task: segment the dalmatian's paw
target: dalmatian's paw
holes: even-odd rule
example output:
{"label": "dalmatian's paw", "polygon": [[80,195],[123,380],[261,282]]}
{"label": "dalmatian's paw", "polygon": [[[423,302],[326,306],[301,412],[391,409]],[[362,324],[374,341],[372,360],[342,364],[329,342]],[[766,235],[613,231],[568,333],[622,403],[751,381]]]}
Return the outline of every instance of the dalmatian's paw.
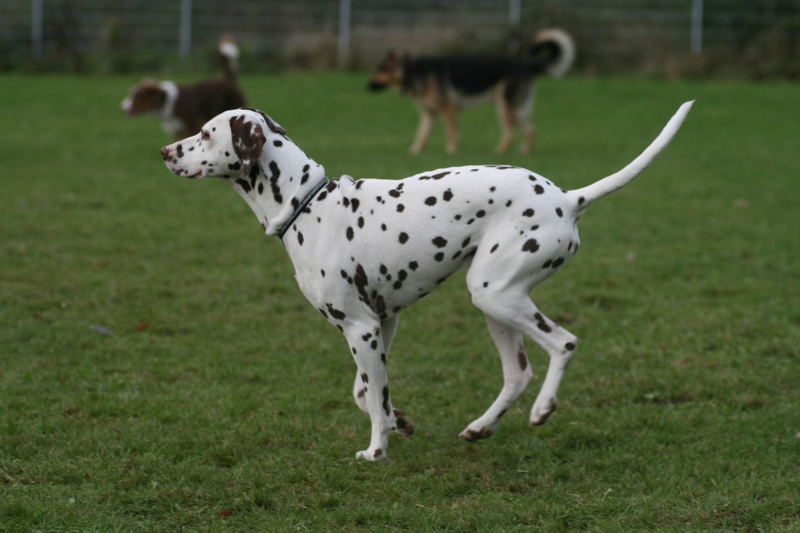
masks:
{"label": "dalmatian's paw", "polygon": [[386,453],[382,449],[379,448],[375,449],[369,449],[360,451],[356,453],[356,458],[374,462],[383,460],[387,459]]}
{"label": "dalmatian's paw", "polygon": [[469,427],[461,432],[458,436],[469,442],[473,442],[482,439],[490,437],[494,432],[493,428],[486,427],[479,429],[473,429]]}
{"label": "dalmatian's paw", "polygon": [[557,400],[553,397],[541,401],[537,400],[532,408],[530,416],[530,426],[538,426],[544,424],[552,413],[557,409]]}
{"label": "dalmatian's paw", "polygon": [[392,431],[408,437],[412,436],[415,431],[414,425],[406,418],[403,412],[395,408],[393,411],[395,418],[395,423]]}

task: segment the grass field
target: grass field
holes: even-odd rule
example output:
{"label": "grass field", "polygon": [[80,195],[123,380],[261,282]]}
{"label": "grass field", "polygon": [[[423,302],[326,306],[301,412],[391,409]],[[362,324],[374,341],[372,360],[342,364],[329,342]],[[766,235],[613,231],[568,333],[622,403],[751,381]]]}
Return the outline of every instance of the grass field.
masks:
{"label": "grass field", "polygon": [[390,360],[393,399],[418,427],[413,439],[392,438],[389,461],[382,464],[357,463],[352,454],[367,445],[370,423],[350,399],[354,366],[342,337],[302,298],[278,239],[264,237],[246,205],[221,181],[190,182],[167,173],[157,150],[169,140],[152,119],[129,120],[117,109],[133,78],[0,77],[0,167],[0,531],[260,531],[437,531],[464,532],[800,531],[800,288],[798,87],[790,84],[668,83],[634,79],[572,79],[542,82],[538,94],[539,143],[533,155],[493,155],[498,130],[492,109],[484,107],[462,115],[462,152],[445,155],[441,128],[421,157],[406,155],[417,120],[411,103],[394,94],[368,95],[365,75],[292,75],[244,78],[251,104],[268,111],[311,156],[325,165],[329,176],[398,178],[427,169],[456,164],[503,162],[532,168],[566,188],[576,188],[619,169],[647,145],[682,101],[697,97],[697,104],[673,144],[639,180],[591,208],[581,221],[582,251],[562,272],[535,290],[534,301],[582,340],[560,393],[560,409],[544,427],[528,429],[526,417],[546,365],[546,355],[529,346],[537,378],[491,439],[469,445],[456,434],[490,404],[501,387],[500,365],[480,314],[471,306],[460,273],[403,316]]}

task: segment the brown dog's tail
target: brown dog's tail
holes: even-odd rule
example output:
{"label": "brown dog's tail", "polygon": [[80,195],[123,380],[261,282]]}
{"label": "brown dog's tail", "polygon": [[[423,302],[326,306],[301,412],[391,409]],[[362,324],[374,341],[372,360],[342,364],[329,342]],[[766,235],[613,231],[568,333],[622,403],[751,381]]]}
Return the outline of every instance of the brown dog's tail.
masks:
{"label": "brown dog's tail", "polygon": [[563,30],[555,28],[541,30],[536,36],[529,50],[529,54],[535,74],[544,72],[555,78],[561,78],[571,67],[575,58],[575,43],[569,34]]}
{"label": "brown dog's tail", "polygon": [[223,67],[225,78],[230,81],[235,81],[238,68],[239,49],[231,35],[226,34],[221,36],[218,47],[218,49]]}
{"label": "brown dog's tail", "polygon": [[631,181],[647,168],[650,164],[670,142],[681,127],[695,100],[684,102],[671,118],[657,137],[642,153],[620,171],[599,180],[585,187],[567,192],[567,196],[572,200],[576,217],[580,215],[591,203],[615,191]]}

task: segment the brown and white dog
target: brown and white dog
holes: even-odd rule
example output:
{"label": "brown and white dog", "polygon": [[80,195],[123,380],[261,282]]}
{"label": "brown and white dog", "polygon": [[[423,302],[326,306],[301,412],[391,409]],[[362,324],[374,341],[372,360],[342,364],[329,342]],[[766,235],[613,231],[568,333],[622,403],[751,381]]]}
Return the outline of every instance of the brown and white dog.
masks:
{"label": "brown and white dog", "polygon": [[222,79],[209,80],[187,85],[178,85],[171,81],[160,81],[148,78],[133,87],[121,104],[122,109],[129,115],[152,114],[159,118],[163,129],[168,133],[178,139],[194,134],[209,120],[223,111],[243,107],[246,103],[244,95],[237,83],[236,75],[239,50],[231,36],[223,35],[218,48],[225,75]]}
{"label": "brown and white dog", "polygon": [[495,101],[502,134],[496,152],[505,152],[513,141],[514,130],[519,126],[523,132],[522,152],[528,151],[533,144],[536,132],[529,119],[534,103],[533,81],[536,77],[546,73],[554,77],[564,76],[574,60],[575,50],[573,41],[567,33],[558,29],[548,29],[538,33],[525,58],[519,59],[507,56],[467,55],[412,57],[404,53],[392,51],[382,60],[369,84],[369,88],[374,91],[392,87],[415,100],[420,110],[420,120],[415,139],[410,149],[411,154],[418,154],[427,143],[436,116],[440,114],[445,118],[447,138],[446,150],[451,154],[457,150],[458,136],[456,115],[462,109],[491,98]]}

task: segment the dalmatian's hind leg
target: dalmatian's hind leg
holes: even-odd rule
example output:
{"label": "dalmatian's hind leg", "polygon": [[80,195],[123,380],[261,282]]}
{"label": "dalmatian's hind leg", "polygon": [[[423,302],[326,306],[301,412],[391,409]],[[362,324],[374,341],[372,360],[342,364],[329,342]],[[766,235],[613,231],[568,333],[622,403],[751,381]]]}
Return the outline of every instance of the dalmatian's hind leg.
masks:
{"label": "dalmatian's hind leg", "polygon": [[525,351],[522,334],[510,327],[496,320],[490,315],[485,316],[491,336],[498,350],[501,359],[504,383],[499,395],[486,412],[479,418],[470,423],[467,427],[459,436],[468,441],[473,441],[491,436],[505,413],[525,390],[533,375]]}
{"label": "dalmatian's hind leg", "polygon": [[557,406],[557,394],[559,387],[577,344],[577,337],[536,310],[533,314],[534,321],[529,328],[531,337],[548,353],[550,360],[545,378],[531,410],[529,420],[531,426],[542,425],[555,410]]}
{"label": "dalmatian's hind leg", "polygon": [[475,281],[481,279],[470,270],[467,279],[474,304],[486,314],[512,330],[521,332],[534,341],[548,353],[550,360],[547,372],[539,393],[530,413],[530,425],[542,425],[555,410],[557,405],[557,392],[573,353],[577,345],[577,338],[571,333],[543,315],[529,298],[526,286],[518,284],[510,285],[495,284],[501,286],[495,290],[491,284],[486,287],[476,286]]}

